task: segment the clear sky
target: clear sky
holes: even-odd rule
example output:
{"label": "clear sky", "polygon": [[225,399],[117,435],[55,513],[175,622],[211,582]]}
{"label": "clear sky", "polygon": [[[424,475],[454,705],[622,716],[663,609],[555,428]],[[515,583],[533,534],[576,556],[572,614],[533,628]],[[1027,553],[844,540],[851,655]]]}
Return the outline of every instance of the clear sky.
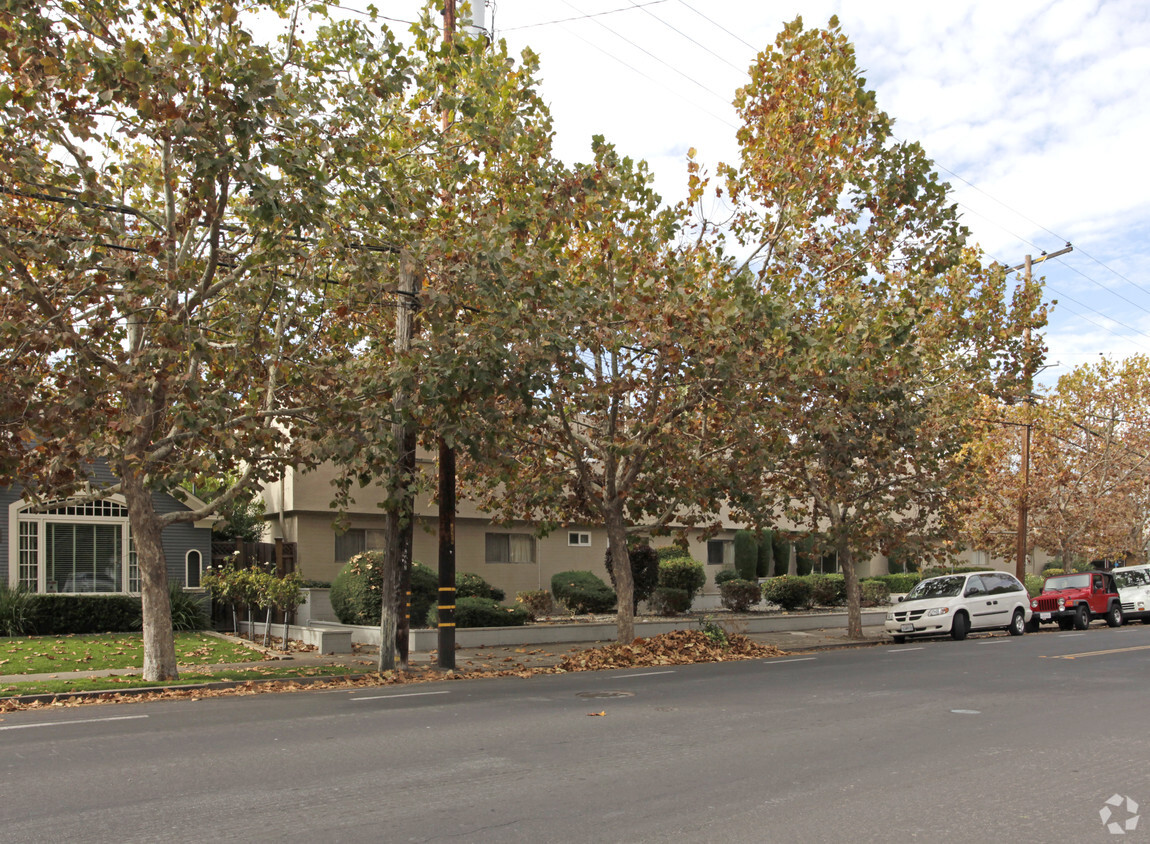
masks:
{"label": "clear sky", "polygon": [[[543,93],[555,116],[557,153],[568,162],[589,159],[591,135],[602,134],[625,154],[648,160],[664,198],[679,199],[685,191],[685,151],[694,146],[705,166],[735,160],[737,121],[730,103],[756,53],[774,41],[782,23],[800,15],[808,26],[822,26],[837,14],[880,106],[894,118],[897,138],[920,141],[954,191],[966,224],[990,258],[1010,266],[1073,243],[1075,250],[1036,269],[1047,278],[1047,298],[1059,300],[1046,335],[1049,367],[1039,379],[1049,383],[1078,364],[1106,355],[1150,354],[1150,167],[1146,161],[1150,124],[1150,3],[1145,0],[953,0],[488,0],[487,25],[517,53],[529,46],[541,57]],[[421,7],[420,0],[375,0],[382,15],[410,21]],[[340,0],[350,7],[367,0]]]}

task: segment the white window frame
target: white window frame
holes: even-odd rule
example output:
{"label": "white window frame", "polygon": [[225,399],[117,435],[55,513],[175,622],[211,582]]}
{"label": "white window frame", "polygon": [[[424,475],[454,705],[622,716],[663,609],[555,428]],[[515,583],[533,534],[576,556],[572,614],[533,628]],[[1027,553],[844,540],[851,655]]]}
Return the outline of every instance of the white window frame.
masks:
{"label": "white window frame", "polygon": [[[204,560],[202,552],[198,549],[189,549],[185,554],[184,589],[202,589],[202,578],[204,571]],[[191,585],[192,559],[193,553],[199,558],[198,568],[195,587]]]}
{"label": "white window frame", "polygon": [[568,531],[568,547],[574,547],[589,548],[592,544],[590,532],[580,531]]}
{"label": "white window frame", "polygon": [[[48,592],[47,571],[47,524],[120,525],[120,582],[125,588],[118,592],[70,593],[64,594],[137,594],[140,588],[138,562],[130,529],[125,500],[122,495],[114,495],[102,500],[116,507],[117,515],[30,512],[34,505],[24,500],[13,502],[9,507],[8,517],[9,527],[9,587],[16,588],[23,580],[21,575],[30,565],[23,560],[27,555],[21,553],[21,538],[35,534],[36,546],[35,551],[35,593]],[[46,509],[83,508],[87,509],[89,505],[67,500],[54,503]],[[92,502],[93,508],[99,502]]]}

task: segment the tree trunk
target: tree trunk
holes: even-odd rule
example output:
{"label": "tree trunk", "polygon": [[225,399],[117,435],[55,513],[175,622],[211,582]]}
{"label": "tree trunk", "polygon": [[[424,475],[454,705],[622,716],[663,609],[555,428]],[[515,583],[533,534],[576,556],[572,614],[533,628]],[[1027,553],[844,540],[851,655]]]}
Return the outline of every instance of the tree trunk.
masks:
{"label": "tree trunk", "polygon": [[119,466],[119,474],[128,510],[132,539],[137,557],[141,586],[144,655],[143,662],[143,679],[150,681],[174,680],[178,678],[166,561],[162,543],[162,532],[157,519],[150,491],[126,463]]}
{"label": "tree trunk", "polygon": [[617,641],[622,644],[630,644],[634,639],[634,583],[627,543],[626,532],[622,513],[612,510],[607,513],[607,533],[617,594]]}
{"label": "tree trunk", "polygon": [[863,639],[861,619],[861,599],[858,578],[848,539],[844,536],[839,541],[838,552],[840,565],[844,576],[847,602],[847,634],[850,639]]}

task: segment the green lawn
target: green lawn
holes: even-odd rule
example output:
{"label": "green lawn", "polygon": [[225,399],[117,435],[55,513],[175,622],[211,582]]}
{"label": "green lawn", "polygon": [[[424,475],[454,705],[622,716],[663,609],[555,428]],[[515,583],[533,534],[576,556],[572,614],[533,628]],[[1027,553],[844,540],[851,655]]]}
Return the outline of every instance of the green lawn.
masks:
{"label": "green lawn", "polygon": [[133,688],[192,684],[225,681],[234,681],[299,678],[346,675],[349,671],[345,666],[331,666],[251,668],[222,670],[211,673],[197,670],[182,670],[178,680],[159,683],[146,681],[138,676],[86,677],[71,679],[59,679],[6,683],[0,683],[0,699],[24,695],[51,694],[86,691],[115,691]]}
{"label": "green lawn", "polygon": [[[71,671],[141,668],[143,664],[143,645],[141,634],[123,634],[0,638],[0,675],[66,673]],[[261,652],[243,645],[199,633],[177,633],[175,643],[178,665],[183,666],[206,665],[259,661],[265,658]]]}

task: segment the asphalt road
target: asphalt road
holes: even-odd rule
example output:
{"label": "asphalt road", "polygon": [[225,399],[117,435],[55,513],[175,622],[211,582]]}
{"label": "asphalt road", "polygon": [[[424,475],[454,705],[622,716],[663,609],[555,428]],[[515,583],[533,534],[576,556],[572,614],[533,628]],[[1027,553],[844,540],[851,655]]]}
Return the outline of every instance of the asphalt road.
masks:
{"label": "asphalt road", "polygon": [[[1001,634],[827,652],[773,660],[394,687],[17,712],[0,720],[0,842],[116,841],[541,842],[1150,841],[1149,738],[1150,624],[1123,628],[1009,637]],[[1099,815],[1105,807],[1124,834],[1110,833]]]}

